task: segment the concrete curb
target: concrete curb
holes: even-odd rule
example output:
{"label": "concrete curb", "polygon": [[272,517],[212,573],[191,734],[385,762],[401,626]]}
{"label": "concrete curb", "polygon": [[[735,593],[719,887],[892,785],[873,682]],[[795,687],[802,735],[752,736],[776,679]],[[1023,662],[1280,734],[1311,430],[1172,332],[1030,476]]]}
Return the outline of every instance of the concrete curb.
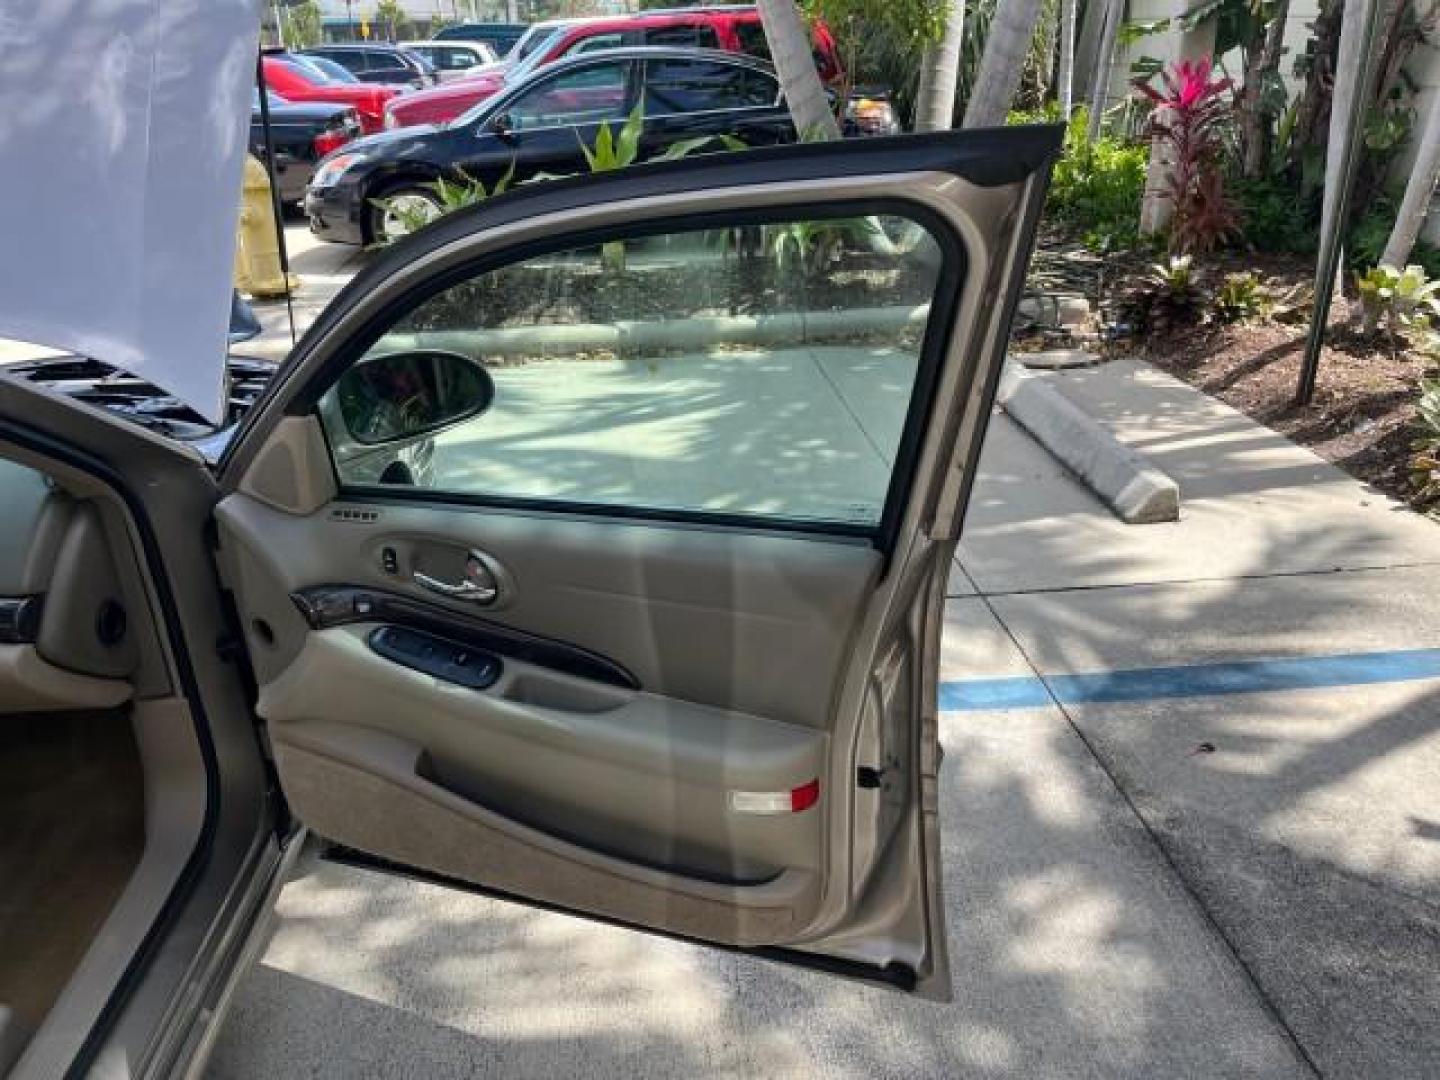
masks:
{"label": "concrete curb", "polygon": [[[543,325],[502,329],[421,331],[386,335],[386,344],[394,348],[435,348],[459,352],[479,359],[488,356],[534,356],[556,351],[610,350],[621,354],[660,349],[689,349],[713,344],[802,345],[845,339],[853,335],[923,329],[929,316],[929,304],[912,307],[885,307],[832,311],[802,311],[760,316],[715,316],[676,320],[634,321],[624,320],[606,324]],[[291,349],[288,334],[274,339],[270,335],[235,346],[235,353],[280,361]]]}
{"label": "concrete curb", "polygon": [[998,403],[1021,426],[1086,485],[1125,523],[1136,524],[1175,521],[1179,519],[1179,489],[1177,483],[1142,455],[1122,442],[1058,391],[1045,378],[1029,373],[1015,363],[1007,363],[998,395]]}

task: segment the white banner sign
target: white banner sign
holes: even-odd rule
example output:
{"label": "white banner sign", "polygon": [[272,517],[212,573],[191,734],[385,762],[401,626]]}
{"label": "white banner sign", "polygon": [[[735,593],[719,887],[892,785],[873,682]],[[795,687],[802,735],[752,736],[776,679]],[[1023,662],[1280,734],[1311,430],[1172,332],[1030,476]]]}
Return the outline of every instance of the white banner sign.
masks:
{"label": "white banner sign", "polygon": [[153,381],[213,421],[221,419],[234,244],[259,29],[256,0],[71,0],[65,3],[0,0],[0,208],[5,226],[0,241],[0,334],[89,356]]}

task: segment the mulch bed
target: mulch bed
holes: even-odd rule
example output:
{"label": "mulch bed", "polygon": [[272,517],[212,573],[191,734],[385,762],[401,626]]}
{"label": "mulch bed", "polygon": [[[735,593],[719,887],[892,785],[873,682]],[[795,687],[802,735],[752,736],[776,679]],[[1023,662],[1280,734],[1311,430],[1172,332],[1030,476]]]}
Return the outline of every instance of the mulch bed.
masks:
{"label": "mulch bed", "polygon": [[1413,494],[1408,465],[1415,431],[1417,388],[1426,365],[1414,355],[1377,350],[1372,343],[1358,342],[1341,327],[1332,327],[1331,340],[1322,351],[1317,386],[1311,404],[1299,407],[1294,400],[1305,339],[1305,328],[1258,323],[1193,328],[1146,341],[1140,354],[1147,361],[1227,403],[1396,499],[1407,500]]}
{"label": "mulch bed", "polygon": [[[1408,471],[1412,444],[1417,437],[1416,408],[1420,378],[1427,373],[1425,359],[1358,336],[1358,304],[1337,295],[1320,364],[1316,391],[1309,406],[1294,403],[1307,326],[1304,321],[1291,325],[1265,321],[1184,327],[1147,335],[1143,340],[1120,339],[1105,346],[1111,354],[1137,356],[1223,401],[1396,499],[1407,501],[1415,494]],[[1134,253],[1116,254],[1097,267],[1093,256],[1070,260],[1065,251],[1052,249],[1037,261],[1043,268],[1070,261],[1072,279],[1097,307],[1116,300],[1125,282],[1164,257]],[[1207,285],[1214,288],[1227,272],[1254,271],[1275,294],[1313,283],[1314,261],[1294,256],[1228,253],[1198,261]]]}

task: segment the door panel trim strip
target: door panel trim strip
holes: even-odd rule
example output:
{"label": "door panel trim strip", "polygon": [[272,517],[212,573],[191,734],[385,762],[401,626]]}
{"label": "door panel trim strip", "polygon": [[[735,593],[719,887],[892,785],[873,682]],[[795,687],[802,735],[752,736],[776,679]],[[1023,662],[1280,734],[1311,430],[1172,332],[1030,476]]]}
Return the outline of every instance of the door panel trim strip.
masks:
{"label": "door panel trim strip", "polygon": [[449,609],[388,591],[345,584],[327,584],[295,591],[290,598],[313,631],[359,623],[383,622],[448,637],[461,644],[558,671],[565,674],[629,690],[641,690],[641,682],[625,667],[606,657],[577,646],[494,623],[473,614],[453,612]]}

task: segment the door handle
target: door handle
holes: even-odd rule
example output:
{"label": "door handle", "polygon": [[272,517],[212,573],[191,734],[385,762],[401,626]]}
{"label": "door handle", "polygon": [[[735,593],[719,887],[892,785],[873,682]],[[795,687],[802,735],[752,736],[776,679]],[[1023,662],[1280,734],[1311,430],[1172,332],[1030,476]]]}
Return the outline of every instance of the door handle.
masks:
{"label": "door handle", "polygon": [[412,573],[413,581],[422,588],[448,598],[461,600],[481,605],[493,604],[499,596],[499,585],[495,575],[478,552],[471,551],[466,558],[463,579],[458,582],[446,582],[417,570]]}

